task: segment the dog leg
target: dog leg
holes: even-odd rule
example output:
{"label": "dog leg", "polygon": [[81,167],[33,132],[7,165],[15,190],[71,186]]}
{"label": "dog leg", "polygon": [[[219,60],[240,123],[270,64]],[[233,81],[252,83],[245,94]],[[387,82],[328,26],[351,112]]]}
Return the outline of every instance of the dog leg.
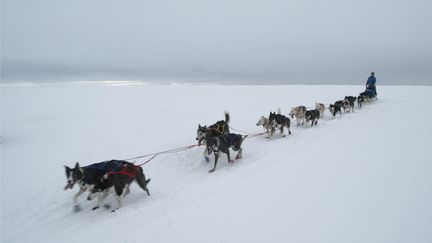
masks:
{"label": "dog leg", "polygon": [[207,154],[206,155],[207,150],[206,149],[203,151],[203,155],[204,157],[206,162],[210,162],[210,160]]}
{"label": "dog leg", "polygon": [[81,189],[74,195],[73,200],[74,205],[78,204],[77,201],[78,197],[82,194],[83,194],[85,190]]}
{"label": "dog leg", "polygon": [[130,194],[130,184],[127,184],[125,188],[125,195],[126,195]]}
{"label": "dog leg", "polygon": [[101,192],[97,192],[97,205],[91,209],[94,210],[95,210],[99,208],[100,206],[100,204],[102,200],[101,197],[102,199]]}
{"label": "dog leg", "polygon": [[78,197],[82,194],[83,194],[85,190],[81,189],[74,195],[73,200],[73,206],[74,204],[73,211],[76,212],[81,211],[81,208],[79,203],[78,202]]}
{"label": "dog leg", "polygon": [[228,153],[226,153],[228,158],[228,162],[231,163],[235,162],[234,161],[230,159],[230,152],[228,147],[227,152]]}
{"label": "dog leg", "polygon": [[112,212],[114,212],[122,207],[122,199],[125,195],[126,189],[125,191],[126,185],[122,186],[123,185],[119,182],[114,184],[114,188],[117,196],[117,208],[111,211]]}
{"label": "dog leg", "polygon": [[214,168],[209,171],[209,173],[211,173],[215,171],[216,169],[217,161],[218,163],[219,152],[214,152],[215,156],[215,159]]}
{"label": "dog leg", "polygon": [[240,148],[238,153],[235,159],[238,160],[236,159],[241,159],[242,157],[242,148]]}
{"label": "dog leg", "polygon": [[[97,204],[96,206],[91,209],[94,210],[95,210],[99,208],[100,206],[105,200],[110,193],[110,189],[109,189],[107,190],[106,190],[102,192],[98,192],[97,195]],[[106,204],[103,206],[106,208],[110,208],[110,205]]]}
{"label": "dog leg", "polygon": [[285,135],[283,131],[284,126],[282,125],[280,128],[280,132],[282,135],[282,137],[285,137]]}
{"label": "dog leg", "polygon": [[111,212],[115,212],[117,210],[121,208],[122,204],[122,197],[124,196],[121,195],[119,196],[117,196],[117,208],[112,210]]}
{"label": "dog leg", "polygon": [[126,190],[125,190],[127,186],[125,186],[122,191],[122,194],[121,195],[117,197],[118,203],[117,209],[120,209],[122,205],[122,200],[126,195]]}

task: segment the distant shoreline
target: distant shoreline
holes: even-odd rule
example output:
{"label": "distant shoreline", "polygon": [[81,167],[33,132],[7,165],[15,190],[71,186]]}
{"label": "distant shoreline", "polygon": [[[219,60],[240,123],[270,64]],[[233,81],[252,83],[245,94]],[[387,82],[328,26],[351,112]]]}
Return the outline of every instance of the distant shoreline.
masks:
{"label": "distant shoreline", "polygon": [[[172,80],[139,81],[133,80],[112,80],[108,81],[17,81],[1,82],[0,87],[30,87],[53,86],[124,86],[143,85],[160,86],[224,86],[364,86],[364,84],[354,84],[324,83],[320,84],[314,83],[298,83],[268,82],[268,83],[249,81],[251,82],[245,81],[194,81]],[[415,84],[378,84],[378,86],[432,86],[432,83],[428,84]]]}

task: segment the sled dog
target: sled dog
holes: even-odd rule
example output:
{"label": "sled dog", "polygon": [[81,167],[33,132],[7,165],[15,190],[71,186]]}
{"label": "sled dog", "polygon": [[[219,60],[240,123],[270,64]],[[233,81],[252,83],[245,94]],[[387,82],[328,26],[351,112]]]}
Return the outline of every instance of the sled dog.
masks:
{"label": "sled dog", "polygon": [[258,126],[262,125],[264,129],[267,133],[269,138],[272,134],[271,135],[272,130],[272,126],[269,119],[263,116],[261,116],[261,117],[256,124]]}
{"label": "sled dog", "polygon": [[320,118],[323,118],[324,116],[325,109],[325,105],[321,103],[315,103],[315,108],[319,111],[320,115]]}
{"label": "sled dog", "polygon": [[289,118],[281,114],[280,115],[280,111],[278,108],[278,114],[277,114],[274,112],[270,112],[269,116],[269,120],[272,128],[271,134],[273,135],[275,129],[279,129],[283,137],[285,137],[285,134],[283,133],[284,127],[286,127],[288,131],[288,134],[291,135],[290,125],[290,121],[291,122]]}
{"label": "sled dog", "polygon": [[[149,191],[147,187],[151,179],[146,179],[146,178],[141,167],[130,163],[125,163],[119,171],[114,171],[106,173],[94,186],[91,191],[92,194],[97,194],[97,205],[92,209],[94,210],[100,207],[100,206],[105,199],[112,190],[113,188],[116,195],[117,201],[117,210],[122,206],[122,199],[129,191],[129,187],[131,183],[135,180],[140,187],[150,196]],[[108,208],[110,206],[104,205]]]}
{"label": "sled dog", "polygon": [[297,107],[293,107],[291,110],[290,114],[288,114],[292,117],[290,118],[294,118],[294,116],[296,117],[297,125],[300,125],[300,122],[303,126],[305,122],[305,118],[306,108],[305,106],[299,106]]}
{"label": "sled dog", "polygon": [[228,112],[225,112],[225,120],[221,120],[210,126],[209,127],[205,126],[198,125],[197,134],[196,140],[198,141],[198,145],[201,145],[202,141],[206,141],[205,140],[207,136],[212,137],[219,136],[223,134],[228,134],[229,132],[229,126],[230,116]]}
{"label": "sled dog", "polygon": [[65,168],[67,183],[64,190],[71,189],[73,188],[75,184],[78,184],[79,190],[73,197],[74,211],[80,211],[80,204],[78,203],[78,199],[87,189],[90,193],[88,197],[89,201],[93,198],[92,191],[95,185],[99,183],[103,177],[105,175],[110,172],[120,171],[123,166],[130,164],[134,166],[132,163],[122,160],[109,160],[111,161],[106,161],[92,164],[87,166],[81,167],[78,162],[77,162],[73,168],[65,166]]}
{"label": "sled dog", "polygon": [[232,163],[233,161],[230,156],[230,147],[234,151],[238,151],[237,155],[235,159],[240,159],[242,156],[242,149],[241,147],[242,143],[247,136],[243,136],[238,134],[225,134],[215,137],[207,137],[206,140],[207,147],[206,148],[207,152],[209,155],[213,152],[215,156],[214,167],[209,171],[210,173],[215,171],[219,156],[219,153],[222,152],[226,154],[228,158],[228,163]]}
{"label": "sled dog", "polygon": [[320,117],[320,113],[319,110],[315,109],[314,110],[310,110],[306,111],[305,115],[306,119],[306,123],[307,122],[311,121],[311,128],[314,124],[317,125],[319,117]]}
{"label": "sled dog", "polygon": [[349,113],[350,111],[354,112],[354,106],[355,102],[357,99],[356,97],[352,96],[345,96],[344,101],[344,102],[348,102],[349,106],[348,111]]}

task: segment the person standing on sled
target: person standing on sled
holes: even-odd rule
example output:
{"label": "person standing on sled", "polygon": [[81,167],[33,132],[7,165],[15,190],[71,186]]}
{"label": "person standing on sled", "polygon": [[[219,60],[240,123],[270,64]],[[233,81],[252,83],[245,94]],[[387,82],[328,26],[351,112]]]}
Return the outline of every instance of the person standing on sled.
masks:
{"label": "person standing on sled", "polygon": [[374,75],[374,72],[371,72],[371,76],[367,79],[366,85],[366,89],[365,93],[366,92],[370,94],[372,95],[370,96],[375,96],[377,95],[376,88],[376,79]]}

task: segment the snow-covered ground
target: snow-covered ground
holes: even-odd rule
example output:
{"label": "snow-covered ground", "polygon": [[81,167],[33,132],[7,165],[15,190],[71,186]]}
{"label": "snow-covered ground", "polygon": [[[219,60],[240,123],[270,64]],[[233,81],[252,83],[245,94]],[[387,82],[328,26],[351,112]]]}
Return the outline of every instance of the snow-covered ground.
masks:
{"label": "snow-covered ground", "polygon": [[[262,128],[255,125],[259,117],[281,108],[283,114],[288,114],[292,106],[300,105],[313,106],[315,102],[330,103],[349,95],[358,95],[364,86],[252,86],[174,85],[95,85],[82,83],[33,86],[1,86],[1,242],[270,242],[390,242],[432,242],[432,161],[430,153],[432,146],[432,87],[378,86],[379,99],[360,110],[331,119],[329,112],[317,127],[292,127],[292,136],[268,140],[263,136],[245,139],[243,158],[230,165],[222,155],[216,173],[207,173],[214,163],[206,163],[202,156],[203,148],[197,147],[178,153],[160,155],[143,167],[147,177],[151,178],[149,198],[135,183],[131,188],[131,194],[126,197],[122,208],[114,213],[103,209],[91,210],[95,202],[89,202],[82,197],[82,212],[72,212],[72,197],[76,190],[63,191],[66,182],[63,165],[73,166],[77,161],[84,165],[111,159],[123,159],[197,143],[195,137],[198,123],[210,125],[223,118],[223,111],[230,111],[232,128],[253,133],[262,132]],[[110,197],[108,201],[114,203],[114,198]],[[143,163],[146,158],[135,161]]]}

